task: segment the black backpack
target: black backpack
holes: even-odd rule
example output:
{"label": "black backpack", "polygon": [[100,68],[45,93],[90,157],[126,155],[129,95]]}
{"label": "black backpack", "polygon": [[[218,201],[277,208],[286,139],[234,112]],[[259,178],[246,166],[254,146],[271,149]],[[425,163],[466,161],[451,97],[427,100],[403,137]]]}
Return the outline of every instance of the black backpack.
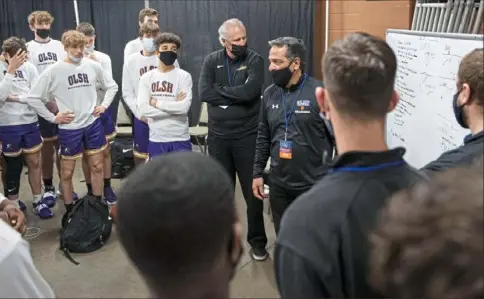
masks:
{"label": "black backpack", "polygon": [[75,264],[79,264],[70,256],[69,252],[78,253],[88,253],[100,249],[110,237],[112,229],[112,221],[107,204],[96,199],[89,195],[87,195],[76,201],[72,209],[62,220],[62,229],[60,233],[60,248],[68,259]]}
{"label": "black backpack", "polygon": [[128,174],[134,167],[133,142],[131,137],[118,136],[111,145],[112,172],[112,178],[118,179],[125,178]]}

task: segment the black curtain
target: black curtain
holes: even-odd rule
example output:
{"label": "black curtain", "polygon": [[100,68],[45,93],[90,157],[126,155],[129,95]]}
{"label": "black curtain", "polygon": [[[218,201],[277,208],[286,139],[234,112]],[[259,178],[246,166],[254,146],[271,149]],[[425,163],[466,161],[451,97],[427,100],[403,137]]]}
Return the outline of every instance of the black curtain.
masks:
{"label": "black curtain", "polygon": [[11,36],[18,36],[23,37],[28,41],[33,39],[33,32],[30,30],[27,19],[30,13],[37,10],[44,10],[50,12],[54,18],[54,22],[52,26],[52,37],[56,39],[60,39],[61,35],[65,30],[75,28],[75,15],[73,1],[69,0],[0,0],[0,40],[2,41]]}
{"label": "black curtain", "polygon": [[[221,1],[207,0],[150,0],[150,6],[158,10],[161,31],[170,31],[179,35],[183,43],[179,58],[180,66],[191,74],[194,82],[192,107],[191,112],[191,124],[196,123],[200,109],[200,101],[198,97],[198,78],[204,58],[211,52],[221,48],[218,38],[218,28],[226,20],[230,18],[238,18],[243,22],[247,30],[249,48],[256,51],[266,60],[266,70],[268,66],[268,41],[281,36],[292,36],[302,39],[308,48],[307,72],[313,76],[313,45],[315,0],[286,0],[282,1],[266,0],[252,0],[248,1],[228,0]],[[266,71],[265,86],[269,85],[271,81],[268,70]]]}
{"label": "black curtain", "polygon": [[139,36],[139,28],[138,15],[140,10],[144,8],[144,0],[78,0],[78,9],[80,22],[89,22],[96,28],[96,36],[95,47],[96,49],[109,55],[112,61],[112,68],[114,80],[119,84],[119,91],[115,100],[112,105],[114,119],[116,120],[119,100],[122,94],[121,90],[123,59],[124,48],[127,42]]}

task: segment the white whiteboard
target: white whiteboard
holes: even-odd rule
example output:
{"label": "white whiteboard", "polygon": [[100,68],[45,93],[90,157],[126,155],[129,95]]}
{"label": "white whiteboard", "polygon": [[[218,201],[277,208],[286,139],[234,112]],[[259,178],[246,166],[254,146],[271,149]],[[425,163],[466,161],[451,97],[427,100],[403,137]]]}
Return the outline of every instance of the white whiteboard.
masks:
{"label": "white whiteboard", "polygon": [[390,148],[404,146],[406,150],[405,160],[414,167],[419,168],[434,160],[443,152],[460,146],[463,142],[464,137],[471,132],[458,125],[455,119],[452,106],[453,95],[457,92],[456,79],[459,64],[462,57],[475,48],[483,48],[483,35],[435,33],[403,30],[387,30],[386,41],[392,48],[396,54],[398,63],[395,87],[401,97],[399,103],[393,112],[388,115],[386,127],[387,133],[387,142]]}

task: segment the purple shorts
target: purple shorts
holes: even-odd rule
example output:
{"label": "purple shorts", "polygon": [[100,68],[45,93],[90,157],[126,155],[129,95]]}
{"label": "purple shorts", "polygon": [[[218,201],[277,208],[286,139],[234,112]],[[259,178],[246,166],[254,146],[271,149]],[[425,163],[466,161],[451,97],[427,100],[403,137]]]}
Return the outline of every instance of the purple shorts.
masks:
{"label": "purple shorts", "polygon": [[116,131],[114,122],[112,116],[112,111],[110,106],[101,116],[100,118],[102,122],[103,127],[105,136],[108,141],[112,141],[116,136]]}
{"label": "purple shorts", "polygon": [[147,124],[139,120],[135,117],[133,120],[133,143],[134,143],[133,147],[134,157],[144,159],[148,158],[149,131],[149,128]]}
{"label": "purple shorts", "polygon": [[40,127],[40,133],[44,141],[53,141],[57,139],[59,130],[58,129],[58,125],[54,123],[52,123],[44,119],[40,116],[38,116],[38,120]]}
{"label": "purple shorts", "polygon": [[190,140],[185,141],[163,142],[151,142],[150,140],[148,147],[148,151],[150,160],[155,157],[158,156],[172,152],[181,152],[192,151],[192,145]]}
{"label": "purple shorts", "polygon": [[2,142],[2,146],[4,155],[14,157],[21,155],[23,153],[29,154],[38,152],[41,149],[43,141],[41,136],[38,121],[30,124],[7,126],[0,126],[0,139]]}
{"label": "purple shorts", "polygon": [[71,130],[59,129],[59,146],[60,144],[59,152],[62,158],[67,159],[75,159],[81,157],[84,151],[89,155],[93,155],[103,151],[107,147],[107,142],[104,133],[101,119],[97,118],[92,124],[84,128]]}

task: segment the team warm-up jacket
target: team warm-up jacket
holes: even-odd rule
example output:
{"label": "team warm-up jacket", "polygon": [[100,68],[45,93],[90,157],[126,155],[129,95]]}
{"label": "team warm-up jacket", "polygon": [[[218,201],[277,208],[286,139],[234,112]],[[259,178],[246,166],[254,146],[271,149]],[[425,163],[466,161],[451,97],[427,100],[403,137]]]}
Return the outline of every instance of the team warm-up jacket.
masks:
{"label": "team warm-up jacket", "polygon": [[208,126],[210,133],[217,137],[226,138],[240,138],[257,132],[258,118],[260,107],[260,99],[264,77],[264,63],[262,57],[254,51],[248,50],[246,54],[238,59],[234,60],[228,58],[224,49],[209,54],[204,60],[198,84],[199,96],[202,102],[206,102],[208,106],[208,111],[209,119]]}
{"label": "team warm-up jacket", "polygon": [[444,153],[440,157],[434,161],[429,163],[420,170],[429,176],[433,175],[435,173],[443,171],[450,168],[471,164],[474,160],[482,157],[484,153],[484,130],[474,135],[468,135],[464,140],[464,144],[457,148]]}
{"label": "team warm-up jacket", "polygon": [[404,148],[397,148],[389,151],[379,152],[350,152],[342,154],[333,161],[328,173],[310,190],[297,199],[285,212],[276,244],[275,253],[275,271],[276,279],[282,298],[304,298],[308,299],[321,298],[382,298],[371,287],[368,282],[370,244],[369,237],[377,223],[380,212],[394,193],[411,186],[423,180],[419,172],[408,165],[403,159]]}
{"label": "team warm-up jacket", "polygon": [[[274,85],[269,86],[264,92],[262,100],[256,147],[256,152],[253,171],[254,178],[262,176],[269,157],[271,158],[270,173],[271,184],[276,184],[284,188],[295,190],[302,190],[310,188],[313,184],[327,172],[327,163],[331,161],[333,149],[333,143],[329,131],[320,115],[320,109],[315,98],[315,89],[322,86],[322,82],[304,74],[296,85],[292,85],[288,90]],[[292,159],[286,159],[279,158],[280,142],[285,139],[286,119],[288,120],[288,131],[287,140],[292,142]]]}

